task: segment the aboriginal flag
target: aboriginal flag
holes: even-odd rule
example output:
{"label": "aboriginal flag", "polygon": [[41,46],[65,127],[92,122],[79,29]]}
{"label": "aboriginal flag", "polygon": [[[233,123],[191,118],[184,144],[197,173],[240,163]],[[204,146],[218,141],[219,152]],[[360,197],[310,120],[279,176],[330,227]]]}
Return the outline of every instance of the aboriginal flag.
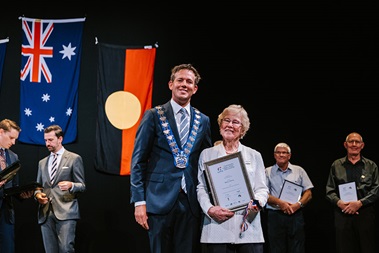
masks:
{"label": "aboriginal flag", "polygon": [[146,110],[151,108],[152,104],[153,78],[156,53],[156,46],[151,46],[131,47],[98,43],[98,62],[97,85],[97,94],[98,110],[96,132],[96,145],[95,168],[102,172],[118,175],[130,175],[131,165],[131,160],[136,132],[143,114]]}

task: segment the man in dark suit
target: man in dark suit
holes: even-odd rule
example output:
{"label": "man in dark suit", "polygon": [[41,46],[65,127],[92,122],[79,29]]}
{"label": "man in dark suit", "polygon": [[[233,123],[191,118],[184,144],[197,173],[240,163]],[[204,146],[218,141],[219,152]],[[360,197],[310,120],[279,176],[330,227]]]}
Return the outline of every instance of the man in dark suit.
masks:
{"label": "man in dark suit", "polygon": [[[210,124],[209,117],[190,105],[191,96],[197,92],[200,76],[197,70],[190,64],[181,64],[173,68],[168,86],[172,93],[172,97],[170,101],[162,105],[157,106],[145,112],[137,131],[132,159],[131,178],[131,202],[135,207],[135,220],[148,232],[150,243],[150,249],[152,253],[196,253],[200,252],[200,221],[201,211],[197,199],[196,187],[198,183],[197,176],[199,154],[205,148],[212,146]],[[188,135],[182,138],[179,132],[182,115],[181,111],[182,107],[189,118],[189,130]]]}
{"label": "man in dark suit", "polygon": [[[56,125],[48,126],[44,131],[44,137],[46,146],[50,152],[48,156],[40,160],[38,165],[37,182],[41,184],[44,188],[35,191],[34,196],[39,203],[38,216],[38,222],[41,226],[42,237],[46,253],[65,252],[75,252],[75,240],[76,226],[77,222],[80,218],[78,195],[86,190],[83,162],[81,156],[67,150],[62,146],[63,136],[63,132],[60,126]],[[56,166],[57,170],[53,173],[53,158],[56,154]]]}
{"label": "man in dark suit", "polygon": [[[4,190],[12,187],[18,186],[18,173],[9,181],[5,180],[0,181],[0,253],[15,253],[15,233],[14,229],[15,219],[15,214],[13,200],[13,196],[7,196],[4,192]],[[3,119],[0,123],[0,154],[3,158],[0,157],[0,171],[18,160],[18,155],[9,149],[12,145],[13,146],[18,138],[21,129],[14,121],[7,119]],[[32,196],[33,192],[24,192],[15,197],[20,200],[28,198]]]}

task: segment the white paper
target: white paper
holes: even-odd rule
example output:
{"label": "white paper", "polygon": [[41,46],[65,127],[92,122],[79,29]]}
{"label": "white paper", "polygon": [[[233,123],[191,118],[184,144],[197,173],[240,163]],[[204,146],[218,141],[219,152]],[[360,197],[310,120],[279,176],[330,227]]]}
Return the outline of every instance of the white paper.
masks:
{"label": "white paper", "polygon": [[351,182],[347,183],[339,185],[339,189],[340,197],[341,200],[346,202],[353,201],[357,201],[357,195],[356,186],[355,182]]}
{"label": "white paper", "polygon": [[285,180],[283,184],[281,192],[279,198],[280,199],[284,201],[288,202],[292,204],[297,202],[300,200],[303,188],[303,187],[299,185],[294,183],[287,180]]}

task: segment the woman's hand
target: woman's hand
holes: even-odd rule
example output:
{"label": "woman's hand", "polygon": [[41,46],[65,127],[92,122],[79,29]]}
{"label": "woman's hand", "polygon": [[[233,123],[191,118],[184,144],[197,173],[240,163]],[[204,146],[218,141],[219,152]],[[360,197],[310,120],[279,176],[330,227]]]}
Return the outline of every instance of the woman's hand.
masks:
{"label": "woman's hand", "polygon": [[219,206],[212,206],[208,211],[208,215],[217,222],[220,223],[221,223],[229,219],[234,216],[234,212],[230,211],[229,209],[223,208]]}

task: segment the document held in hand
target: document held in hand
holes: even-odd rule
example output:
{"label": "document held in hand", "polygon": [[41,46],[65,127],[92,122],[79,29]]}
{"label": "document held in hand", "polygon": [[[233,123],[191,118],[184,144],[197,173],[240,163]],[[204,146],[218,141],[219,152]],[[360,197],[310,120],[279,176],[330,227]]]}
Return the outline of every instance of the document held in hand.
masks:
{"label": "document held in hand", "polygon": [[17,195],[22,194],[20,193],[30,191],[34,191],[38,188],[41,189],[43,188],[41,184],[33,181],[34,182],[29,182],[25,184],[18,186],[13,187],[4,189],[4,193],[6,196]]}
{"label": "document held in hand", "polygon": [[17,161],[13,163],[4,169],[2,171],[0,168],[0,181],[5,180],[8,182],[13,179],[13,178],[17,173],[20,170],[21,166],[20,162],[17,159]]}
{"label": "document held in hand", "polygon": [[339,187],[340,199],[343,201],[347,202],[352,201],[356,201],[358,200],[357,195],[356,186],[355,182],[348,182],[350,183],[341,184],[337,187]]}
{"label": "document held in hand", "polygon": [[291,203],[295,203],[300,200],[302,192],[303,192],[303,188],[302,186],[290,181],[286,180],[285,179],[280,193],[279,199]]}

